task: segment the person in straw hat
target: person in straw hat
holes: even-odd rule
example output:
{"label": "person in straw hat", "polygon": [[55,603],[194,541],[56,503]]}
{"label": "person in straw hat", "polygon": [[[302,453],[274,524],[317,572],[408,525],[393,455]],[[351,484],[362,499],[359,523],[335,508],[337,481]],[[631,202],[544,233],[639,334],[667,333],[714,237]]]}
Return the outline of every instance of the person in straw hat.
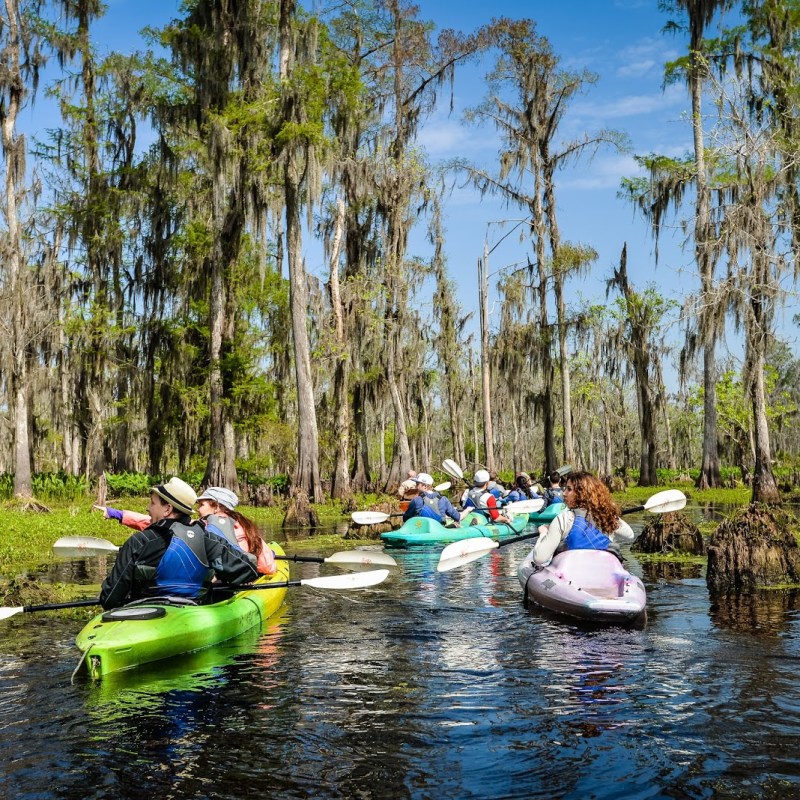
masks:
{"label": "person in straw hat", "polygon": [[120,548],[114,566],[101,586],[100,603],[105,609],[115,608],[133,600],[149,597],[173,597],[201,603],[207,595],[213,578],[235,585],[244,584],[259,577],[255,557],[197,523],[191,524],[190,514],[198,496],[190,486],[179,478],[173,477],[167,483],[152,487],[148,509],[150,524],[130,537]]}

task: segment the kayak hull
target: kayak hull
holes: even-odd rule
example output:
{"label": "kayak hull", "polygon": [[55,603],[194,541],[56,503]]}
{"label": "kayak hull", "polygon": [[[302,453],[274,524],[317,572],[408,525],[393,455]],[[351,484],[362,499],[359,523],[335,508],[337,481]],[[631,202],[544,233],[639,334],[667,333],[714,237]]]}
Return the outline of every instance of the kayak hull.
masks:
{"label": "kayak hull", "polygon": [[[88,623],[76,637],[76,645],[81,650],[83,662],[92,678],[206,648],[235,637],[260,624],[279,609],[285,599],[286,587],[277,585],[288,581],[289,567],[288,561],[278,561],[278,570],[274,576],[260,576],[256,584],[276,584],[274,589],[244,591],[209,605],[171,605],[157,600],[138,603],[124,607],[120,614],[140,614],[143,618],[115,619],[104,619],[109,613],[100,614]],[[278,554],[285,554],[278,544],[270,543],[270,547]]]}
{"label": "kayak hull", "polygon": [[646,592],[641,580],[629,572],[615,555],[607,551],[587,550],[572,550],[555,555],[548,567],[540,568],[533,563],[533,551],[520,563],[518,577],[527,597],[539,605],[556,613],[600,623],[629,625],[641,622],[646,618]]}
{"label": "kayak hull", "polygon": [[462,522],[461,527],[447,527],[433,519],[425,517],[415,517],[407,521],[398,530],[380,534],[385,545],[395,547],[404,547],[445,544],[469,538],[483,537],[499,539],[516,535],[525,528],[527,521],[524,516],[513,519],[510,524],[470,524],[471,520],[480,515],[468,515]]}
{"label": "kayak hull", "polygon": [[548,524],[566,508],[566,505],[562,503],[554,503],[544,508],[540,511],[535,513],[530,513],[528,516],[528,524]]}

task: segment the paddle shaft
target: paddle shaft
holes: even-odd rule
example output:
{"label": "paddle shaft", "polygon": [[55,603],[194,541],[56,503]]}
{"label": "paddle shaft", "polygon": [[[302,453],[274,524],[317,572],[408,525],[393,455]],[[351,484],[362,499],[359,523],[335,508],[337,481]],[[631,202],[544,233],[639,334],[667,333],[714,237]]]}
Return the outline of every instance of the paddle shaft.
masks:
{"label": "paddle shaft", "polygon": [[[95,606],[100,605],[99,598],[59,603],[26,606],[22,607],[22,613],[26,613],[44,611]],[[228,587],[236,592],[278,588],[282,588],[301,585],[304,581],[298,580],[277,583],[273,583],[261,585],[248,585],[234,586]]]}
{"label": "paddle shaft", "polygon": [[22,608],[22,613],[74,608],[94,606],[99,605],[99,599],[91,599],[61,603],[26,606]]}
{"label": "paddle shaft", "polygon": [[310,563],[325,563],[326,559],[322,557],[305,556],[295,555],[279,555],[275,554],[275,559],[288,561]]}

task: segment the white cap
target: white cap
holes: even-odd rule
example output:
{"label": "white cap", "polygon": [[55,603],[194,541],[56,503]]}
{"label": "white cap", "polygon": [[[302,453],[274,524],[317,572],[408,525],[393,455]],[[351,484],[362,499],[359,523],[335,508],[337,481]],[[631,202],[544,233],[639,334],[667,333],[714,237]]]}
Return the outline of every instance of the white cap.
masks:
{"label": "white cap", "polygon": [[433,477],[426,473],[419,473],[414,480],[415,480],[417,484],[429,485],[433,485]]}
{"label": "white cap", "polygon": [[239,502],[238,496],[230,490],[222,487],[208,487],[197,499],[198,503],[201,500],[210,500],[231,511],[235,509]]}
{"label": "white cap", "polygon": [[488,483],[490,480],[490,475],[488,471],[482,469],[477,471],[474,475],[473,482],[476,485],[482,485]]}

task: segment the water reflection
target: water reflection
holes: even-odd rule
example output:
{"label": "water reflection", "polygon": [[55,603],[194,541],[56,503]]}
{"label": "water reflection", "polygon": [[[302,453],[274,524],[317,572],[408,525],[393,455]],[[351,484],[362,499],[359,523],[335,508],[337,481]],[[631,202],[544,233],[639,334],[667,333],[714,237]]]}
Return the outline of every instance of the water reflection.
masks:
{"label": "water reflection", "polygon": [[642,565],[642,570],[645,578],[650,581],[676,581],[690,579],[699,579],[704,578],[705,564],[684,562],[652,561],[647,560]]}
{"label": "water reflection", "polygon": [[710,612],[711,620],[720,628],[738,632],[777,637],[781,635],[787,626],[794,624],[794,615],[788,616],[787,612],[800,610],[800,589],[788,589],[786,590],[767,590],[757,591],[746,594],[725,594],[712,597]]}

